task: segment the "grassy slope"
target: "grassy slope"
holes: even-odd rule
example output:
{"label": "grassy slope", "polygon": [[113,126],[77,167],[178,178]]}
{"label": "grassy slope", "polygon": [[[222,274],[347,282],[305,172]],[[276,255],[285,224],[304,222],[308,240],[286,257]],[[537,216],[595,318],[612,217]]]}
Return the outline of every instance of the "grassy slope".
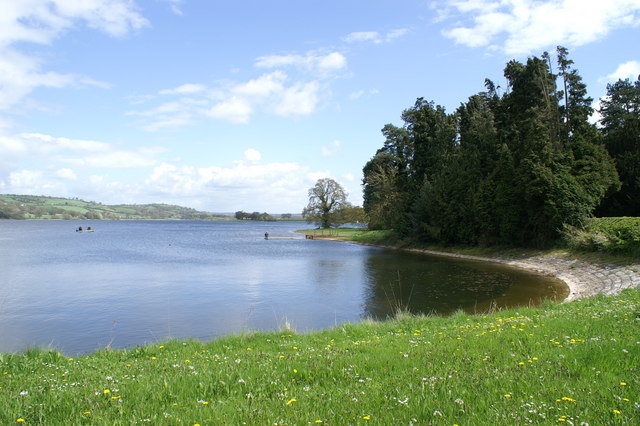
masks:
{"label": "grassy slope", "polygon": [[58,219],[67,218],[61,211],[76,215],[72,218],[84,218],[80,216],[90,212],[98,216],[94,218],[113,219],[220,219],[222,216],[174,205],[159,204],[137,205],[106,205],[95,202],[64,198],[23,195],[0,195],[0,210],[13,217],[13,212],[20,212],[18,217],[28,219]]}
{"label": "grassy slope", "polygon": [[462,425],[566,422],[597,424],[640,424],[640,346],[638,330],[640,311],[640,290],[629,290],[617,297],[598,297],[565,304],[550,304],[543,308],[521,308],[477,317],[459,314],[446,318],[401,315],[396,319],[378,323],[346,324],[331,330],[301,335],[290,331],[232,336],[207,343],[172,341],[124,351],[106,350],[72,360],[55,352],[36,350],[19,355],[0,355],[0,420],[5,423],[24,422],[54,424],[130,424],[138,422],[200,424],[213,423],[286,424],[321,423],[344,424],[394,424],[425,423]]}

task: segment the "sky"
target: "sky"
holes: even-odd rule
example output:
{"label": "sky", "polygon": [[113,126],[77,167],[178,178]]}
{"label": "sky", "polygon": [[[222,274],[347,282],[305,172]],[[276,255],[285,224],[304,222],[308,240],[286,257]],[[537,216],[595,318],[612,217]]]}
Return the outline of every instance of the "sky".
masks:
{"label": "sky", "polygon": [[607,83],[640,76],[640,0],[336,0],[0,0],[0,193],[59,196],[111,204],[169,203],[212,212],[258,211],[272,213],[299,213],[308,204],[308,191],[319,178],[333,178],[345,188],[353,205],[362,205],[362,168],[385,141],[380,131],[386,123],[402,126],[401,113],[421,97],[453,111],[471,96],[483,90],[485,77],[504,87],[503,66],[512,59],[522,61],[565,46],[596,103],[606,92]]}

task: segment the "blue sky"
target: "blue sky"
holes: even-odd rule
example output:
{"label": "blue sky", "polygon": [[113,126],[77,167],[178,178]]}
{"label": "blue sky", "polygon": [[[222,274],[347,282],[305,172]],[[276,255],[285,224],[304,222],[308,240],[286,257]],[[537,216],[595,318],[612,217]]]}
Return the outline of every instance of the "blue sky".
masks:
{"label": "blue sky", "polygon": [[106,203],[171,203],[213,212],[254,211],[297,214],[307,203],[307,191],[319,178],[332,177],[344,186],[352,203],[361,204],[361,169],[383,143],[380,129],[387,123],[401,125],[400,114],[420,96],[444,106],[450,113],[470,96],[482,90],[485,77],[503,85],[502,70],[510,59],[522,60],[560,45],[567,47],[594,100],[606,94],[606,84],[621,78],[636,79],[640,73],[640,0],[579,1],[485,0],[434,1],[424,0],[234,0],[0,0],[0,193],[74,197]]}

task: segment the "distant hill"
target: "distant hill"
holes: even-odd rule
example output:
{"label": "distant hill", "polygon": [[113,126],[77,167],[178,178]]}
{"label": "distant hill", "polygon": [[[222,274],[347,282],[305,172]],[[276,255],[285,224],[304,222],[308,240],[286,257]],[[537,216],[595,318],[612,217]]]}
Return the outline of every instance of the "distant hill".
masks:
{"label": "distant hill", "polygon": [[79,219],[118,220],[122,219],[155,220],[161,219],[168,220],[230,220],[234,218],[228,215],[197,211],[197,210],[176,205],[158,204],[131,205],[127,204],[117,205],[106,205],[96,202],[88,202],[84,200],[42,196],[20,195],[0,195],[0,219]]}

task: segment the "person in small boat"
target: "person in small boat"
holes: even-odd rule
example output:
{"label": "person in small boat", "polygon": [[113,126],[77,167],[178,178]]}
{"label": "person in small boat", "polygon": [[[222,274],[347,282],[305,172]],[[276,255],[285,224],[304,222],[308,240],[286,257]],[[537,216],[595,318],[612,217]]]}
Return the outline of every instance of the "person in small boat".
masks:
{"label": "person in small boat", "polygon": [[267,232],[265,232],[265,238],[267,241],[269,237],[269,233]]}
{"label": "person in small boat", "polygon": [[80,226],[77,230],[77,232],[82,232],[83,230],[84,229]]}
{"label": "person in small boat", "polygon": [[92,231],[92,227],[89,226],[87,229],[88,231]]}

